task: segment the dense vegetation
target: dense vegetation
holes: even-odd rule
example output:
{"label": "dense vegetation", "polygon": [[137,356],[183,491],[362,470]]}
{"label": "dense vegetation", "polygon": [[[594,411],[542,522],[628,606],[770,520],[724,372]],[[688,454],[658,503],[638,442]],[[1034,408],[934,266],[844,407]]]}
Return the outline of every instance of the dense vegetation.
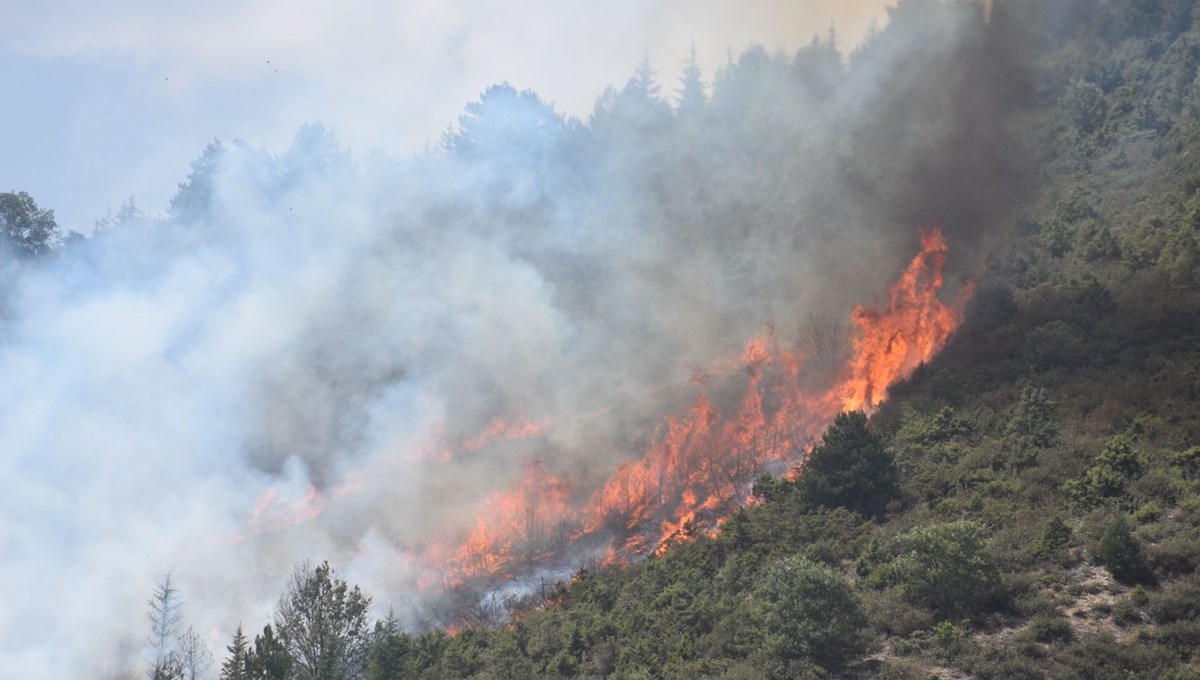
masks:
{"label": "dense vegetation", "polygon": [[[773,678],[819,677],[1168,678],[1200,678],[1200,288],[1200,11],[1184,0],[1025,3],[997,1],[986,27],[973,3],[980,40],[1021,35],[1026,81],[1012,87],[1020,103],[1001,118],[1018,130],[1017,146],[1037,150],[1031,163],[995,171],[1004,196],[1025,196],[1018,208],[947,207],[947,218],[989,219],[985,268],[962,326],[938,358],[896,389],[877,413],[840,415],[796,478],[760,477],[755,502],[731,516],[714,536],[695,536],[634,565],[581,569],[569,583],[555,585],[544,604],[468,618],[457,631],[402,631],[393,617],[367,625],[367,598],[325,565],[299,567],[272,623],[252,638],[238,631],[221,668],[221,678]],[[594,143],[613,156],[646,152],[630,139],[705,123],[706,110],[723,106],[760,111],[747,102],[770,94],[748,87],[770,81],[791,96],[829,97],[859,72],[821,41],[791,58],[752,49],[724,71],[709,102],[690,68],[674,111],[643,69],[622,94],[611,91],[588,126],[556,133],[554,146],[539,137],[514,141],[487,127],[486,107],[509,98],[525,116],[546,114],[533,94],[493,89],[444,140],[445,154],[468,156],[507,142],[548,154],[574,149],[571,163],[591,163]],[[32,253],[49,248],[44,214],[24,195],[0,195],[5,238]],[[948,11],[941,3],[908,1],[893,10],[893,21],[861,50],[887,50],[908,21],[933,25]],[[226,151],[214,145],[199,162],[171,208],[191,220],[211,219],[204,160]],[[731,208],[704,205],[705,191],[678,206],[683,216]],[[770,156],[792,149],[763,139],[758,162],[786,163]],[[633,121],[659,121],[633,135],[603,137]],[[185,663],[165,652],[162,678],[183,672]],[[991,173],[968,165],[960,181],[987,180]],[[768,124],[752,117],[737,137]],[[747,157],[733,155],[730,173]]]}

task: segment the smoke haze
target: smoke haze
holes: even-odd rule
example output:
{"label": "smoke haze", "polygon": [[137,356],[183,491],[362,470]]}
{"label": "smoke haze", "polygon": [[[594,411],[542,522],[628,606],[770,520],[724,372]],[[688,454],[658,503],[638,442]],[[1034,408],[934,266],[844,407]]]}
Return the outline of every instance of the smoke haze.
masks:
{"label": "smoke haze", "polygon": [[[792,32],[842,19],[855,26],[876,12],[873,3],[831,3],[810,9],[820,20],[790,16],[790,3],[764,3],[727,34],[732,8],[717,2],[652,4],[632,31],[602,30],[625,61],[618,78],[599,63],[577,80],[618,83],[573,120],[531,92],[476,81],[555,72],[510,45],[540,40],[517,32],[494,56],[502,75],[481,68],[438,93],[474,87],[473,100],[437,150],[417,156],[351,155],[329,128],[308,123],[274,153],[244,142],[213,143],[197,158],[163,218],[127,212],[51,261],[5,264],[0,325],[0,468],[11,487],[1,498],[0,670],[26,678],[122,676],[144,663],[145,600],[158,577],[172,569],[185,599],[185,615],[218,651],[239,620],[258,631],[293,563],[326,558],[414,626],[425,622],[442,573],[422,556],[430,541],[469,532],[479,501],[519,480],[532,461],[573,482],[573,495],[585,495],[652,440],[655,424],[690,401],[696,372],[716,373],[748,338],[770,326],[785,346],[796,346],[809,311],[845,316],[855,303],[875,301],[916,250],[919,225],[940,223],[951,246],[952,288],[976,270],[980,238],[1027,187],[1020,140],[1011,131],[1029,80],[1003,21],[984,23],[982,5],[911,1],[890,12],[891,22],[845,62],[827,41],[782,54],[753,46],[705,75],[712,99],[672,106],[675,69],[629,75],[656,27],[672,26],[660,44],[671,66],[686,57],[689,43],[795,42]],[[88,18],[83,8],[71,21],[23,42],[24,50],[70,54],[120,42],[124,24],[100,21],[91,43],[75,32]],[[206,52],[203,20],[193,36],[167,33],[137,51],[183,43],[205,77],[220,77],[252,39],[234,33],[228,55]],[[313,30],[384,31],[336,21],[332,30],[312,17],[272,38],[298,54]],[[562,19],[532,1],[513,17],[545,17],[551,44],[592,9]],[[537,435],[473,444],[497,424],[537,424]],[[472,62],[485,62],[488,42],[456,23]],[[157,9],[124,2],[116,12],[155,24]],[[414,43],[431,9],[422,5],[404,22]],[[236,28],[254,24],[231,5],[221,10]],[[41,27],[39,9],[25,8],[17,21]],[[330,80],[352,67],[336,60],[322,66]]]}
{"label": "smoke haze", "polygon": [[21,187],[56,208],[61,222],[83,232],[106,206],[118,206],[132,194],[146,206],[164,205],[197,149],[213,138],[240,138],[281,149],[300,125],[317,117],[338,130],[342,140],[363,157],[379,149],[407,153],[433,141],[464,104],[489,85],[506,80],[541,93],[568,114],[585,116],[605,84],[623,82],[643,54],[672,75],[693,42],[708,73],[752,43],[793,51],[836,24],[844,48],[855,44],[875,18],[882,21],[884,0],[756,0],[750,4],[715,0],[621,0],[604,4],[531,0],[500,4],[469,0],[450,3],[355,0],[336,4],[266,0],[228,2],[119,0],[100,4],[78,0],[13,1],[0,18],[0,81],[22,93],[20,105],[0,110],[0,133],[9,161],[0,166],[0,188]]}

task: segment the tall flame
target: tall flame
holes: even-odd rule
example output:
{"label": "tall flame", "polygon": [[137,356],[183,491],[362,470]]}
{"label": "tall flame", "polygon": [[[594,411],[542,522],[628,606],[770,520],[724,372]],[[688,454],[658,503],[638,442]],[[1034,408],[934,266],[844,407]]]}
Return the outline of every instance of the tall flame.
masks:
{"label": "tall flame", "polygon": [[[693,533],[710,529],[747,501],[751,481],[764,470],[800,464],[815,439],[841,410],[872,410],[886,397],[888,388],[938,353],[960,322],[964,294],[953,308],[937,299],[948,248],[939,229],[921,233],[921,249],[889,291],[887,303],[879,307],[860,305],[853,310],[853,353],[832,385],[814,394],[804,387],[800,352],[782,350],[774,334],[765,332],[746,341],[738,365],[748,383],[738,406],[726,416],[714,405],[701,378],[696,380],[698,395],[686,412],[665,419],[647,451],[619,466],[608,481],[573,506],[571,499],[581,497],[578,489],[538,464],[529,466],[520,484],[507,492],[493,494],[479,502],[477,524],[456,549],[439,547],[432,556],[456,580],[500,574],[554,553],[572,543],[598,537],[608,542],[607,559],[623,560],[662,548]],[[509,426],[498,420],[486,439],[540,435],[538,426]]]}
{"label": "tall flame", "polygon": [[[509,490],[490,493],[474,505],[475,523],[461,534],[449,535],[416,548],[420,560],[440,570],[442,587],[453,587],[475,578],[492,581],[532,570],[540,564],[567,561],[587,552],[617,562],[658,550],[702,531],[709,531],[747,501],[753,480],[765,470],[785,470],[802,464],[814,441],[841,410],[873,410],[887,395],[888,389],[938,352],[961,321],[961,309],[971,291],[968,285],[952,307],[938,300],[948,248],[938,228],[921,233],[921,249],[889,291],[885,306],[860,305],[852,310],[852,353],[831,383],[814,389],[812,377],[805,375],[801,352],[784,350],[770,331],[747,340],[735,365],[745,381],[745,391],[736,405],[724,414],[709,395],[703,378],[696,378],[697,397],[685,412],[666,418],[645,451],[616,468],[608,480],[593,491],[582,487],[533,460],[525,463],[522,477]],[[554,422],[523,423],[496,418],[482,433],[431,453],[430,464],[507,441],[542,437]],[[306,499],[300,510],[321,511],[321,499]],[[709,375],[730,374],[729,361],[722,361]],[[275,500],[268,495],[255,511],[256,517]]]}
{"label": "tall flame", "polygon": [[921,233],[922,250],[906,269],[898,282],[890,288],[888,305],[883,308],[860,306],[854,309],[852,319],[860,334],[853,339],[855,354],[850,363],[850,375],[845,384],[847,395],[843,403],[844,410],[859,410],[876,406],[886,397],[888,387],[909,374],[939,351],[961,320],[960,312],[945,305],[937,299],[936,294],[943,284],[942,272],[948,248],[939,229]]}

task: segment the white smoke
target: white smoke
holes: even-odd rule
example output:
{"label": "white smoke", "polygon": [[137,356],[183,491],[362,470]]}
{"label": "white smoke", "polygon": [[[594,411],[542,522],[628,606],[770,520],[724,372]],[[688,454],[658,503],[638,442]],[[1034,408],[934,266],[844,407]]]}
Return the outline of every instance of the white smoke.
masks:
{"label": "white smoke", "polygon": [[[986,155],[987,149],[943,149],[937,131],[955,129],[954,111],[875,107],[905,42],[903,33],[862,58],[850,86],[828,96],[792,97],[789,60],[755,49],[724,69],[708,123],[677,124],[670,109],[614,93],[598,105],[590,127],[564,120],[539,102],[499,89],[490,112],[462,123],[460,153],[406,158],[379,155],[354,163],[321,126],[303,127],[289,150],[276,155],[242,144],[224,144],[182,187],[170,217],[127,220],[41,264],[6,265],[0,336],[0,472],[10,487],[0,498],[0,675],[28,678],[124,676],[144,664],[145,598],[167,570],[182,588],[185,615],[218,651],[239,621],[258,631],[293,563],[325,559],[413,621],[438,572],[417,559],[424,543],[470,529],[477,501],[519,479],[525,461],[537,459],[587,490],[651,437],[653,423],[691,397],[690,370],[736,351],[744,340],[772,323],[786,343],[810,308],[845,310],[883,288],[915,248],[916,216],[925,208],[919,179],[863,188],[861,180],[917,157],[945,176]],[[540,436],[437,462],[435,448],[476,436],[497,418],[551,423]],[[903,135],[918,129],[929,146],[860,148],[854,135]],[[957,35],[979,29],[966,15],[945,23],[945,52],[961,48]],[[957,87],[934,70],[921,77]]]}

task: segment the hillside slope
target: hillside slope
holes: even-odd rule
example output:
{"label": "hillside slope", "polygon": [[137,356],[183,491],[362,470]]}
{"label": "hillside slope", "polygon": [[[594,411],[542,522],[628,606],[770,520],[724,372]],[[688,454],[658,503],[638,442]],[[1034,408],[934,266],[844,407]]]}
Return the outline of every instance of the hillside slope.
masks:
{"label": "hillside slope", "polygon": [[[1006,225],[996,223],[987,266],[963,326],[938,358],[892,391],[892,398],[867,421],[851,415],[838,420],[812,456],[861,461],[859,468],[811,465],[794,480],[762,478],[755,489],[759,502],[730,518],[715,537],[698,536],[632,566],[585,569],[550,594],[548,606],[518,612],[510,625],[411,635],[381,626],[368,677],[888,677],[1073,678],[1200,677],[1200,403],[1200,20],[1187,2],[1149,2],[1053,3],[1040,18],[1032,104],[1021,114],[1022,135],[1039,150],[1039,195]],[[996,3],[993,22],[1023,15],[1016,3]],[[899,489],[877,519],[867,515],[893,482]]]}

